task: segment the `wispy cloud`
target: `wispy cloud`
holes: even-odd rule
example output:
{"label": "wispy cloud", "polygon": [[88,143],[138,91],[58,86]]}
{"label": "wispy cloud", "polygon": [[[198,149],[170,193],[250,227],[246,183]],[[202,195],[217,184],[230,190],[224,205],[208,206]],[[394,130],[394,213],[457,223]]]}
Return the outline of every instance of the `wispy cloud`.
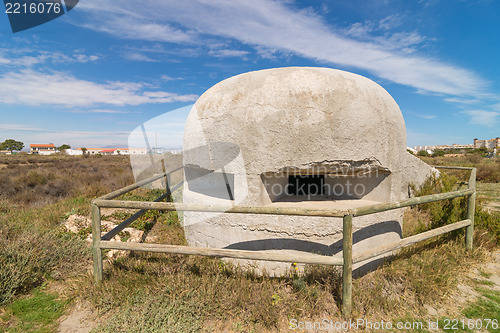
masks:
{"label": "wispy cloud", "polygon": [[0,130],[9,131],[41,131],[41,130],[38,126],[25,124],[20,124],[4,123],[0,123]]}
{"label": "wispy cloud", "polygon": [[420,114],[416,114],[416,116],[422,118],[427,119],[429,120],[434,119],[438,116],[434,115]]}
{"label": "wispy cloud", "polygon": [[465,111],[459,112],[466,115],[470,117],[470,123],[473,124],[485,126],[489,127],[493,127],[496,126],[497,121],[500,116],[500,112],[481,110],[469,110]]}
{"label": "wispy cloud", "polygon": [[27,69],[16,72],[10,72],[0,75],[0,103],[13,104],[40,105],[56,105],[68,107],[87,107],[99,104],[121,106],[154,103],[187,102],[196,100],[197,96],[192,94],[184,95],[161,91],[146,91],[146,84],[116,81],[104,83],[100,83],[79,79],[73,76],[58,72],[45,73]]}
{"label": "wispy cloud", "polygon": [[[140,1],[124,0],[117,3],[89,0],[80,6],[80,10],[89,12],[88,21],[79,24],[92,29],[112,34],[119,37],[150,41],[190,44],[203,43],[204,37],[208,35],[226,39],[230,38],[245,44],[262,49],[279,50],[330,63],[359,68],[396,83],[413,87],[418,91],[454,95],[479,95],[484,92],[487,82],[471,71],[435,58],[418,55],[413,46],[422,42],[424,37],[415,32],[403,32],[370,38],[369,31],[365,31],[365,40],[360,40],[341,29],[327,24],[320,15],[309,10],[297,10],[287,1],[256,0],[252,1],[236,0],[190,1],[167,0],[161,2],[149,0]],[[380,29],[389,29],[397,26],[398,17],[389,17],[377,23]]]}
{"label": "wispy cloud", "polygon": [[161,77],[161,80],[166,81],[181,80],[183,80],[183,78],[176,78],[169,76],[165,74],[164,73]]}
{"label": "wispy cloud", "polygon": [[243,57],[249,54],[249,52],[247,51],[238,50],[230,49],[221,49],[217,50],[213,50],[209,51],[209,55],[222,58],[229,57]]}
{"label": "wispy cloud", "polygon": [[76,113],[96,113],[115,114],[121,114],[134,113],[131,111],[118,110],[102,109],[94,109],[90,110],[73,110],[69,112]]}
{"label": "wispy cloud", "polygon": [[73,131],[69,130],[67,131],[26,131],[21,133],[16,131],[12,131],[5,133],[8,137],[14,137],[18,140],[24,142],[26,147],[27,146],[32,143],[54,143],[58,145],[65,143],[74,148],[79,147],[102,147],[106,146],[127,147],[127,139],[130,132],[110,131]]}
{"label": "wispy cloud", "polygon": [[405,114],[409,114],[420,118],[431,120],[431,119],[435,119],[437,116],[435,115],[425,114],[417,112],[406,110],[404,112]]}
{"label": "wispy cloud", "polygon": [[125,58],[129,60],[136,61],[155,62],[159,61],[144,54],[134,52],[130,52],[125,54]]}
{"label": "wispy cloud", "polygon": [[467,98],[461,98],[453,97],[451,98],[445,98],[444,100],[448,102],[462,104],[470,105],[479,103],[481,101],[477,99]]}
{"label": "wispy cloud", "polygon": [[96,61],[100,59],[99,55],[90,54],[86,54],[80,50],[76,50],[71,54],[67,54],[57,51],[50,51],[31,49],[28,50],[24,49],[12,49],[10,50],[4,50],[0,56],[0,64],[4,64],[13,67],[30,67],[41,64],[48,63],[63,63],[67,64],[74,63],[87,63]]}

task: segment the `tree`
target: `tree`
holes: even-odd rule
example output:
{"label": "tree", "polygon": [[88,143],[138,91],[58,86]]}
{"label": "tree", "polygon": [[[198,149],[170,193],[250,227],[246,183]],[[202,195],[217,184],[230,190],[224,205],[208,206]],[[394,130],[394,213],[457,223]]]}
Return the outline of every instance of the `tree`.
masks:
{"label": "tree", "polygon": [[87,148],[83,147],[81,149],[83,155],[85,155],[87,151]]}
{"label": "tree", "polygon": [[70,149],[71,148],[70,145],[64,144],[57,148],[59,151],[63,152],[67,149]]}
{"label": "tree", "polygon": [[13,151],[19,151],[23,149],[24,147],[24,143],[13,139],[8,139],[1,143],[0,146],[0,150],[8,150],[12,152]]}
{"label": "tree", "polygon": [[420,150],[419,152],[418,150],[417,156],[422,156],[426,157],[424,156],[429,156],[429,153],[428,152],[424,150]]}

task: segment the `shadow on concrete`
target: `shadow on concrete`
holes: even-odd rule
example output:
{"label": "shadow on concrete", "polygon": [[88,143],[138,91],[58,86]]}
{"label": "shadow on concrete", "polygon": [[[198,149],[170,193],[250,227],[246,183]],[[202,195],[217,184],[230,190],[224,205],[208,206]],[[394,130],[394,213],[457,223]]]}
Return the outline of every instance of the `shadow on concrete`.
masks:
{"label": "shadow on concrete", "polygon": [[[266,239],[240,242],[229,245],[225,249],[233,249],[254,251],[269,250],[292,250],[313,253],[322,255],[331,256],[338,254],[342,251],[343,241],[342,239],[330,245],[327,245],[316,242],[286,238],[274,238],[270,239]],[[353,245],[368,239],[372,237],[388,233],[396,233],[402,238],[402,231],[399,221],[391,220],[377,223],[358,230],[353,233]],[[366,261],[363,265],[353,270],[353,276],[359,276],[375,269],[385,262],[389,258],[380,258]]]}

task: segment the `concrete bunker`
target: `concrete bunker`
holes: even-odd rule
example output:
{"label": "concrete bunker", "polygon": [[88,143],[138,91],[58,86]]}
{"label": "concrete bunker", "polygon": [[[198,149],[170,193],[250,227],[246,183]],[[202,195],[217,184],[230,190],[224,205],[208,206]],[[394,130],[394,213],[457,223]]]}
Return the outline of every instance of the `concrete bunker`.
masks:
{"label": "concrete bunker", "polygon": [[[292,67],[266,70],[241,74],[218,83],[203,94],[190,111],[184,133],[184,185],[183,199],[186,203],[289,207],[335,208],[348,209],[380,202],[399,200],[408,197],[409,182],[420,183],[432,172],[432,168],[406,152],[406,132],[403,117],[396,103],[384,89],[369,79],[347,72],[325,68]],[[298,251],[334,255],[342,251],[342,218],[194,212],[185,212],[183,220],[188,245],[249,250]],[[402,209],[353,218],[353,251],[363,251],[382,243],[400,240],[402,233]],[[290,267],[289,263],[227,259],[269,275],[285,275]]]}

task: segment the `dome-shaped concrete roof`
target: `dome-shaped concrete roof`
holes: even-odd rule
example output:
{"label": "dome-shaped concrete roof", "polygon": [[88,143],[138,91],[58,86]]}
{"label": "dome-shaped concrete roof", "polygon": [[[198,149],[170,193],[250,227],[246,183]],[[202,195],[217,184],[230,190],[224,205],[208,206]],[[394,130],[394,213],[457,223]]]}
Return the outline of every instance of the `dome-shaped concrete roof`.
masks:
{"label": "dome-shaped concrete roof", "polygon": [[394,172],[404,160],[406,152],[406,133],[403,117],[395,101],[381,86],[362,76],[330,68],[290,67],[264,70],[242,74],[222,81],[208,90],[198,99],[187,120],[184,141],[184,149],[190,149],[206,142],[218,141],[236,143],[240,148],[248,171],[258,173],[277,170],[286,166],[294,166],[327,160],[347,160],[358,161],[370,158],[378,160],[380,164]]}

